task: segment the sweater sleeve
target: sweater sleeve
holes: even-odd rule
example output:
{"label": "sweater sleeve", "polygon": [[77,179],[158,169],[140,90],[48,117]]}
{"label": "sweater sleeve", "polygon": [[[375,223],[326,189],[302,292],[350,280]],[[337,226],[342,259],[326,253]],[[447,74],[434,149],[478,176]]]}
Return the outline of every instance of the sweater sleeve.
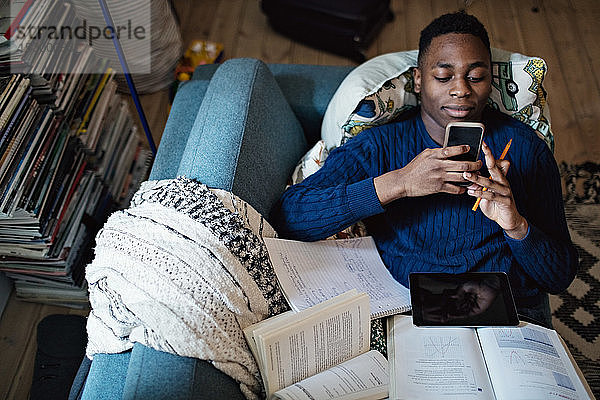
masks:
{"label": "sweater sleeve", "polygon": [[375,191],[373,179],[378,169],[374,164],[378,158],[374,153],[378,150],[364,133],[359,137],[355,138],[331,152],[322,168],[298,184],[292,186],[286,190],[271,212],[271,221],[281,236],[299,240],[313,241],[323,239],[342,230],[360,220],[384,211]]}
{"label": "sweater sleeve", "polygon": [[542,149],[536,156],[532,168],[525,181],[529,193],[523,213],[529,224],[529,230],[525,238],[518,240],[513,239],[505,234],[506,239],[516,260],[526,273],[546,291],[550,293],[557,293],[566,289],[575,277],[578,261],[577,252],[571,241],[566,222],[558,168],[552,155],[544,144]]}

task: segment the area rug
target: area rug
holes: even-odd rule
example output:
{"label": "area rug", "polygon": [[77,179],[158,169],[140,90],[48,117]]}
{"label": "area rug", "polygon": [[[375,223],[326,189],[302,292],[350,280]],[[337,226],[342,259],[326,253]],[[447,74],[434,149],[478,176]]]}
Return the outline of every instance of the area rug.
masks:
{"label": "area rug", "polygon": [[598,366],[600,362],[600,204],[584,204],[571,198],[570,204],[566,204],[565,208],[567,220],[572,240],[579,252],[579,269],[576,278],[567,290],[558,295],[550,297],[554,327],[566,342],[577,363],[582,371],[595,396],[600,398],[600,370]]}

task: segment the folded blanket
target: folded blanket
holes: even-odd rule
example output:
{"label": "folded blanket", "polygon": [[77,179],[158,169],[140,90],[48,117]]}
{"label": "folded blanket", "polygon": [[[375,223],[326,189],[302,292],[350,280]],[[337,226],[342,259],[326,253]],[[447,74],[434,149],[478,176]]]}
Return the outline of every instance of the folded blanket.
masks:
{"label": "folded blanket", "polygon": [[86,353],[90,358],[96,353],[116,353],[131,349],[135,341],[161,351],[211,361],[213,365],[239,382],[243,393],[249,398],[257,398],[262,389],[259,371],[242,333],[245,327],[288,309],[260,236],[274,236],[274,231],[252,208],[229,193],[221,191],[213,192],[200,183],[184,178],[145,182],[133,198],[130,208],[112,214],[97,236],[94,261],[86,267],[92,308],[87,325],[89,340]]}

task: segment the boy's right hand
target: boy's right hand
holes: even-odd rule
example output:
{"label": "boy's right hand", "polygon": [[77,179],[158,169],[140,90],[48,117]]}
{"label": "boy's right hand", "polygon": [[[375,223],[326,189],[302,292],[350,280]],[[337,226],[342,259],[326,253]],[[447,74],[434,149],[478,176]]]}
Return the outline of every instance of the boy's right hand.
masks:
{"label": "boy's right hand", "polygon": [[441,192],[455,194],[461,194],[465,192],[465,188],[452,183],[465,182],[462,172],[471,172],[478,171],[483,163],[479,160],[474,162],[449,160],[449,158],[469,152],[469,145],[462,145],[444,148],[426,149],[419,154],[403,168],[392,171],[375,178],[374,183],[377,194],[382,205],[385,205],[397,199],[405,197],[419,197]]}

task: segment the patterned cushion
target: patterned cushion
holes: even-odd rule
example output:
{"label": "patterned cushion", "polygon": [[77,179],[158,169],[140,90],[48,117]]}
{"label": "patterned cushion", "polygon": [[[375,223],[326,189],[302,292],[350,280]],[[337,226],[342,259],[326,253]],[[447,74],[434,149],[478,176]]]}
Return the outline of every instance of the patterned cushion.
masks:
{"label": "patterned cushion", "polygon": [[[416,64],[417,51],[383,54],[358,67],[349,74],[332,98],[325,114],[322,129],[322,137],[328,150],[337,147],[365,129],[392,121],[405,110],[418,104],[418,96],[414,91],[412,70]],[[550,119],[545,90],[542,85],[547,68],[543,59],[492,48],[492,92],[488,101],[491,106],[531,126],[536,132],[549,146],[553,151],[554,141],[550,126]]]}
{"label": "patterned cushion", "polygon": [[554,139],[550,125],[550,115],[547,100],[547,94],[543,87],[543,82],[547,69],[546,63],[542,58],[530,57],[497,49],[492,49],[492,92],[488,101],[491,106],[511,116],[532,127],[536,132],[548,145],[554,152]]}
{"label": "patterned cushion", "polygon": [[342,136],[340,144],[344,143],[349,139],[366,129],[384,124],[392,121],[405,111],[417,105],[417,97],[414,91],[414,83],[411,68],[400,75],[387,81],[374,93],[361,100],[353,112],[342,127]]}
{"label": "patterned cushion", "polygon": [[[378,56],[360,65],[350,72],[342,82],[328,104],[321,128],[321,137],[329,150],[338,146],[362,130],[361,125],[365,128],[386,123],[397,110],[405,105],[417,105],[415,94],[405,90],[405,84],[413,78],[403,75],[417,64],[417,51],[402,52],[390,53]],[[378,93],[383,105],[376,100]],[[360,107],[363,100],[367,101],[364,107]],[[368,100],[373,100],[372,107],[368,104]],[[371,108],[371,118],[367,116]]]}
{"label": "patterned cushion", "polygon": [[308,176],[317,171],[323,164],[329,153],[323,140],[319,140],[302,158],[297,165],[291,177],[292,184],[300,183]]}

